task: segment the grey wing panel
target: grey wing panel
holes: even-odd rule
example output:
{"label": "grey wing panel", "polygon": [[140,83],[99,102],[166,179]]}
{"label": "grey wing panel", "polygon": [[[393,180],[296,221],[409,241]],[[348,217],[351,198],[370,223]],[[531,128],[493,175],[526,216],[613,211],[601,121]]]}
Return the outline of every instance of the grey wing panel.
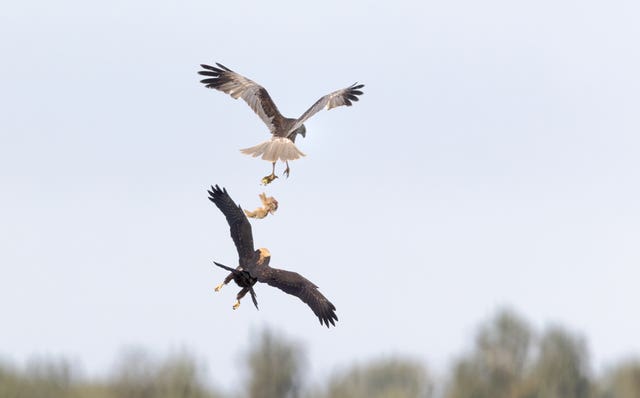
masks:
{"label": "grey wing panel", "polygon": [[204,70],[198,72],[199,74],[208,77],[200,81],[208,88],[212,88],[227,93],[235,99],[242,98],[261,119],[273,133],[282,129],[284,124],[284,118],[271,98],[266,89],[253,81],[231,70],[223,65],[216,63],[217,67],[201,64],[201,66]]}
{"label": "grey wing panel", "polygon": [[315,103],[299,118],[296,121],[288,131],[289,133],[300,127],[305,121],[326,107],[327,110],[340,106],[351,106],[353,102],[359,100],[358,96],[364,94],[360,89],[365,86],[362,84],[353,83],[355,84],[343,89],[335,91],[321,98]]}

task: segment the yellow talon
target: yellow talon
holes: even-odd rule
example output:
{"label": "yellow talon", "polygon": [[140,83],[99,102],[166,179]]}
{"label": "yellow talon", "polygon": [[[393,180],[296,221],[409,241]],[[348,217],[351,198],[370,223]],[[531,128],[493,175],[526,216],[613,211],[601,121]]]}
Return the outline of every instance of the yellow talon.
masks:
{"label": "yellow talon", "polygon": [[215,292],[217,292],[221,290],[224,285],[224,283],[221,283],[215,287]]}
{"label": "yellow talon", "polygon": [[277,178],[279,178],[273,173],[269,175],[262,178],[261,181],[262,185],[266,185],[265,186],[269,184]]}
{"label": "yellow talon", "polygon": [[235,304],[233,306],[233,310],[235,310],[240,306],[240,302],[238,299]]}

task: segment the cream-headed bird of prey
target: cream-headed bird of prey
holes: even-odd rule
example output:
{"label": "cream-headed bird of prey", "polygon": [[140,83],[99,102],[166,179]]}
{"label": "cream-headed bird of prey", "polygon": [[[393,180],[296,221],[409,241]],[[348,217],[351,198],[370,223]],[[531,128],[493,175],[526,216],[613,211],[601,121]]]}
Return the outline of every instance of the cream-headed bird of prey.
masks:
{"label": "cream-headed bird of prey", "polygon": [[208,190],[209,198],[219,209],[224,214],[230,229],[230,234],[237,251],[239,264],[235,269],[214,261],[214,264],[230,272],[228,276],[214,289],[218,291],[233,280],[238,286],[242,288],[236,297],[236,303],[232,306],[235,311],[240,305],[240,300],[249,292],[254,304],[258,309],[257,297],[253,287],[257,282],[266,283],[298,298],[310,307],[319,320],[321,325],[334,326],[338,318],[335,312],[336,308],[318,289],[316,285],[298,273],[270,267],[271,254],[267,248],[255,249],[251,225],[242,209],[234,202],[225,189],[217,185]]}
{"label": "cream-headed bird of prey", "polygon": [[252,147],[241,149],[242,153],[255,157],[261,156],[262,159],[272,163],[272,172],[261,180],[265,186],[277,178],[275,171],[275,163],[279,160],[287,164],[283,174],[288,177],[290,172],[289,162],[306,155],[295,146],[296,135],[306,136],[306,129],[304,122],[323,109],[329,110],[342,105],[351,106],[353,101],[358,101],[358,96],[364,94],[360,90],[365,85],[356,83],[346,88],[335,91],[322,97],[317,101],[297,119],[284,117],[280,112],[265,88],[219,63],[214,66],[201,64],[202,69],[199,74],[208,77],[200,81],[208,88],[216,89],[230,95],[235,99],[242,98],[268,127],[272,135],[270,139]]}

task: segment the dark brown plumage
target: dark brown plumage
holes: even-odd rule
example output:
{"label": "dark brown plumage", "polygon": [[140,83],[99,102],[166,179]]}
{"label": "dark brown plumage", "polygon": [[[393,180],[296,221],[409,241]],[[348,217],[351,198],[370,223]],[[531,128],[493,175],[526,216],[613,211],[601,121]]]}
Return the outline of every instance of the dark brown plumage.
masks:
{"label": "dark brown plumage", "polygon": [[224,285],[233,280],[243,289],[238,293],[234,310],[240,305],[240,300],[247,292],[251,293],[253,301],[257,309],[257,302],[253,287],[257,281],[266,283],[299,298],[310,307],[321,323],[327,326],[334,325],[338,318],[335,312],[335,306],[324,296],[320,293],[317,286],[298,273],[269,267],[270,255],[268,250],[264,248],[254,250],[251,226],[243,210],[231,199],[226,190],[217,185],[209,190],[209,198],[221,211],[225,216],[230,228],[231,236],[238,252],[239,264],[236,269],[217,263],[216,265],[231,272],[216,289],[217,292]]}

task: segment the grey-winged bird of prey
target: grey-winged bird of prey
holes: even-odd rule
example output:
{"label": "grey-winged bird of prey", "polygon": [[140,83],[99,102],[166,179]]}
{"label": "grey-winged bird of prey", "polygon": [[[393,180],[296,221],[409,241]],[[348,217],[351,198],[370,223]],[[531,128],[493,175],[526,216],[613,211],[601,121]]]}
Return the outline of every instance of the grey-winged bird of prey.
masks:
{"label": "grey-winged bird of prey", "polygon": [[275,179],[275,165],[278,160],[285,162],[286,166],[283,174],[288,177],[290,171],[289,162],[306,155],[295,146],[296,135],[306,136],[306,129],[304,122],[323,109],[331,109],[342,105],[351,106],[353,101],[358,101],[358,96],[364,94],[360,90],[365,85],[356,83],[346,88],[335,91],[322,97],[317,101],[297,119],[287,118],[281,114],[265,88],[219,63],[214,66],[201,64],[202,69],[199,74],[208,77],[200,81],[208,88],[213,88],[231,95],[235,99],[242,98],[268,127],[272,135],[270,139],[252,147],[241,149],[242,153],[255,157],[261,156],[262,159],[272,163],[272,173],[261,180],[265,186]]}
{"label": "grey-winged bird of prey", "polygon": [[229,225],[231,237],[236,247],[239,259],[239,266],[234,268],[215,262],[216,265],[230,272],[223,282],[214,289],[218,291],[226,284],[233,280],[242,288],[238,294],[233,309],[237,309],[240,305],[240,300],[249,292],[256,307],[258,309],[257,299],[253,287],[258,282],[266,283],[298,298],[308,305],[319,319],[320,323],[329,327],[330,323],[333,327],[338,318],[335,312],[335,306],[323,295],[319,291],[317,286],[298,273],[269,267],[271,255],[268,249],[262,248],[254,251],[254,246],[251,226],[244,212],[231,198],[226,190],[217,185],[209,190],[209,198],[223,213]]}

